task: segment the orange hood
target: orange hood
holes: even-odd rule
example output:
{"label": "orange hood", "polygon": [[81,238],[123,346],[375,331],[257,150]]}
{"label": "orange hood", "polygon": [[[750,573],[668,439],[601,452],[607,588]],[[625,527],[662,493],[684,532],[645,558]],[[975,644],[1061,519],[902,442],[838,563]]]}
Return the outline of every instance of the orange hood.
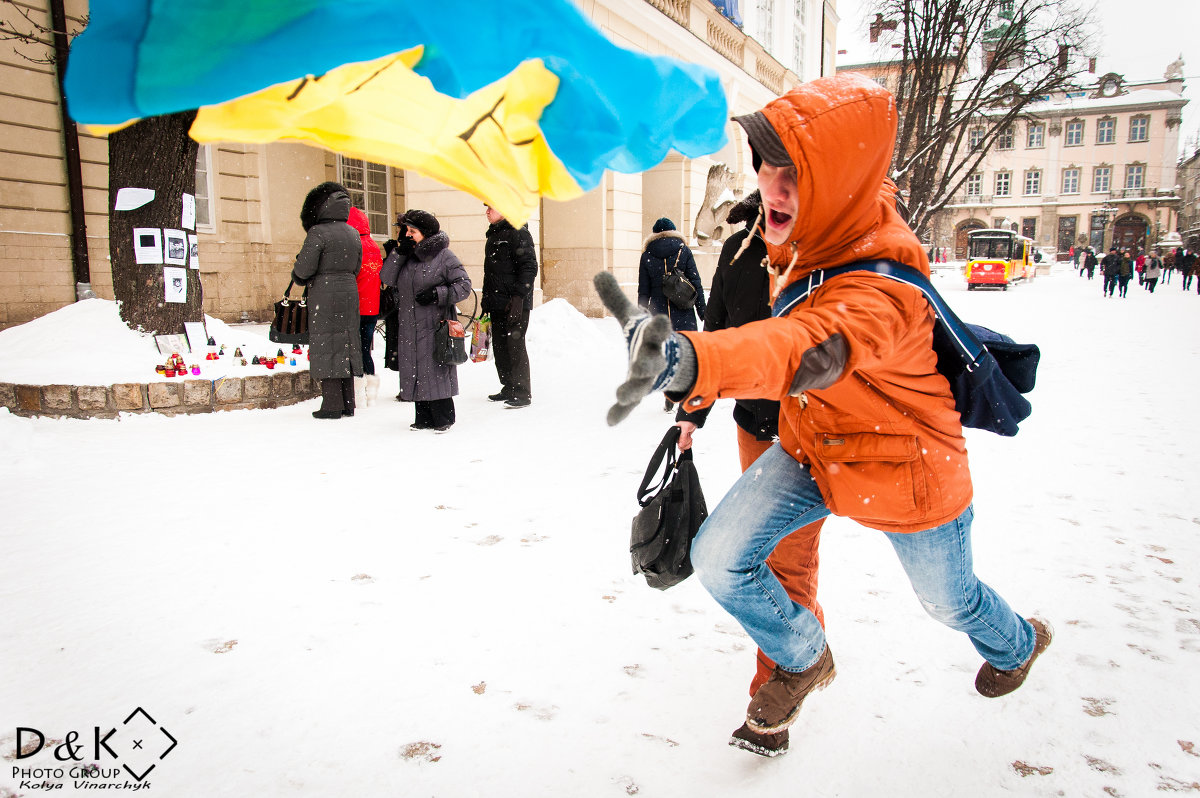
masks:
{"label": "orange hood", "polygon": [[877,83],[858,74],[848,73],[803,84],[765,106],[761,112],[778,136],[796,168],[798,177],[798,213],[786,246],[767,246],[771,262],[782,274],[796,253],[797,259],[787,279],[789,283],[817,268],[831,267],[865,259],[895,259],[929,274],[928,259],[916,236],[895,210],[895,186],[888,177],[897,128],[897,117],[893,97]]}

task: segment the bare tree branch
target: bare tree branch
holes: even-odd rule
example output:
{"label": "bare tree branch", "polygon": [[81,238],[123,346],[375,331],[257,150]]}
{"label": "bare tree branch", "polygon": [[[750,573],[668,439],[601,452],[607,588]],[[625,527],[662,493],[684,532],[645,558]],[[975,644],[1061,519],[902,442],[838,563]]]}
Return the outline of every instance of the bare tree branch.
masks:
{"label": "bare tree branch", "polygon": [[1091,51],[1089,13],[1056,0],[874,0],[869,7],[876,20],[897,22],[897,37],[882,44],[879,60],[891,63],[897,75],[896,96],[899,121],[891,175],[904,193],[911,213],[910,224],[919,235],[926,233],[934,215],[947,205],[974,171],[1000,136],[1025,114],[1027,108],[1045,96],[1072,84],[1083,70],[1080,59],[1069,54]]}
{"label": "bare tree branch", "polygon": [[[55,63],[53,36],[56,32],[53,27],[35,19],[31,9],[12,0],[0,0],[0,8],[10,9],[14,14],[14,18],[0,20],[0,41],[12,41],[17,43],[13,48],[13,52],[19,57],[34,63],[49,65]],[[88,19],[86,14],[78,26],[72,30],[61,31],[70,38],[75,36],[86,27]],[[25,45],[39,48],[47,54],[39,56],[32,56],[22,50],[20,45]]]}

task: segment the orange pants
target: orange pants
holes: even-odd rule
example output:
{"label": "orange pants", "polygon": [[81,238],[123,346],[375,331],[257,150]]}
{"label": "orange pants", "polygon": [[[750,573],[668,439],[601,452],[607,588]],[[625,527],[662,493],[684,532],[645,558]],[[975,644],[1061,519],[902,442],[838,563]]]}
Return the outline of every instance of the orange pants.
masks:
{"label": "orange pants", "polygon": [[[767,565],[779,580],[787,593],[793,600],[810,610],[824,627],[823,611],[816,598],[818,579],[819,556],[818,551],[822,519],[799,529],[783,539],[767,559]],[[773,441],[760,441],[738,426],[738,446],[743,473],[772,445]],[[757,670],[750,687],[750,696],[754,695],[759,687],[770,677],[775,665],[760,649],[757,653]]]}

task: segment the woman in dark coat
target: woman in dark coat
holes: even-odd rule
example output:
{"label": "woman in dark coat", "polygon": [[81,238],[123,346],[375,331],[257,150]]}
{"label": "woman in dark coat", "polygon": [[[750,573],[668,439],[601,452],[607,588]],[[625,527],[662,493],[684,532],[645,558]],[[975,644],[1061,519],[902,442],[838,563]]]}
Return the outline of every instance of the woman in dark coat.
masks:
{"label": "woman in dark coat", "polygon": [[[656,314],[668,314],[673,330],[697,331],[697,311],[701,321],[705,318],[706,300],[695,260],[682,235],[676,231],[674,222],[663,216],[654,223],[651,236],[646,239],[639,269],[638,304]],[[681,308],[670,302],[663,292],[663,281],[668,272],[679,272],[696,290],[696,298],[693,308]],[[665,410],[669,412],[674,406],[670,399],[665,399]]]}
{"label": "woman in dark coat", "polygon": [[359,303],[356,276],[363,258],[359,234],[347,224],[351,204],[347,189],[336,183],[326,181],[309,192],[302,206],[301,221],[307,235],[295,262],[291,277],[296,284],[308,286],[310,375],[321,384],[322,406],[312,414],[315,418],[332,419],[353,415],[355,410],[353,378],[364,374],[359,333]]}
{"label": "woman in dark coat", "polygon": [[397,317],[397,359],[400,400],[415,402],[416,409],[413,429],[433,429],[439,432],[447,431],[455,421],[454,395],[458,393],[457,367],[438,364],[434,359],[434,334],[440,320],[447,317],[446,310],[469,296],[472,290],[470,279],[458,258],[449,248],[449,239],[434,215],[422,210],[410,210],[400,218],[413,245],[411,252],[402,254],[399,273],[396,281]]}
{"label": "woman in dark coat", "polygon": [[[663,217],[654,223],[652,235],[646,239],[639,269],[638,304],[654,313],[669,314],[673,330],[697,330],[697,311],[701,320],[705,317],[706,302],[700,276],[692,253],[670,219]],[[677,270],[696,288],[696,299],[694,308],[681,308],[669,303],[662,291],[662,282],[667,272]]]}

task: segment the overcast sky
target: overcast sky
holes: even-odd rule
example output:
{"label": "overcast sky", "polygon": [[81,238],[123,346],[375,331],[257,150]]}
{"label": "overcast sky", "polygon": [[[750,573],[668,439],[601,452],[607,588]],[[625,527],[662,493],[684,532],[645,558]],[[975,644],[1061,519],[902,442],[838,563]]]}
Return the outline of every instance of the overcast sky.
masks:
{"label": "overcast sky", "polygon": [[[1162,77],[1167,65],[1182,54],[1184,58],[1185,97],[1191,101],[1183,110],[1184,122],[1180,132],[1181,146],[1200,135],[1200,10],[1195,0],[1095,0],[1100,50],[1097,68],[1099,73],[1116,72],[1131,80],[1157,79]],[[866,30],[862,11],[870,0],[837,0],[837,12],[839,16],[838,48],[842,50],[855,34],[852,29]]]}

